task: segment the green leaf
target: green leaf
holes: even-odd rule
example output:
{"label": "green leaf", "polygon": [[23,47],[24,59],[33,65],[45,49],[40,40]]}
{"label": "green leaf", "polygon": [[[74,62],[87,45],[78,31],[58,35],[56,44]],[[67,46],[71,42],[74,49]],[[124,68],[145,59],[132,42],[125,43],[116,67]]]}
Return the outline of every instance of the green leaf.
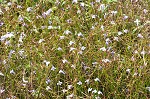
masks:
{"label": "green leaf", "polygon": [[117,0],[105,0],[109,3],[114,2],[117,2]]}

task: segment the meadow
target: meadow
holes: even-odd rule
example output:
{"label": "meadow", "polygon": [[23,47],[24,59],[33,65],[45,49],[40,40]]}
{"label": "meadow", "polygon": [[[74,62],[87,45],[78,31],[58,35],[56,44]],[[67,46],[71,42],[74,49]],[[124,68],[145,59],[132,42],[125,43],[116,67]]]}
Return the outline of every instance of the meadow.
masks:
{"label": "meadow", "polygon": [[0,99],[150,99],[150,0],[11,0],[0,0]]}

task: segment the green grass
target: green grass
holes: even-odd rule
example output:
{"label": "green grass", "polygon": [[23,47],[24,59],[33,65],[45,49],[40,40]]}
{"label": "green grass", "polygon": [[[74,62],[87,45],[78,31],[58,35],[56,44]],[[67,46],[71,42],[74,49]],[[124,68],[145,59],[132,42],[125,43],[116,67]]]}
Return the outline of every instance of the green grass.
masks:
{"label": "green grass", "polygon": [[[131,0],[99,0],[102,2],[96,2],[96,0],[80,0],[76,3],[71,0],[52,0],[48,0],[44,1],[40,0],[32,0],[33,2],[27,0],[23,2],[17,1],[17,0],[11,3],[5,2],[1,0],[0,7],[0,37],[1,35],[0,49],[0,98],[3,99],[16,97],[15,99],[76,99],[96,99],[99,97],[102,99],[146,99],[150,98],[150,90],[147,89],[150,87],[150,32],[150,16],[149,12],[150,8],[150,0],[133,0],[131,3]],[[140,21],[137,26],[136,19]],[[91,5],[92,1],[94,5]]]}

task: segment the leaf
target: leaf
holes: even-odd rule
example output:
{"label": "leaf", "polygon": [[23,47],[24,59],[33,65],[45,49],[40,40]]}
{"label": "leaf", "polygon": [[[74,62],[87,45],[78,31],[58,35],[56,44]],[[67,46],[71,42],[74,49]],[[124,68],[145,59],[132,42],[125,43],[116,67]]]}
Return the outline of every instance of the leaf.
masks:
{"label": "leaf", "polygon": [[114,2],[117,2],[117,0],[105,0],[109,3]]}

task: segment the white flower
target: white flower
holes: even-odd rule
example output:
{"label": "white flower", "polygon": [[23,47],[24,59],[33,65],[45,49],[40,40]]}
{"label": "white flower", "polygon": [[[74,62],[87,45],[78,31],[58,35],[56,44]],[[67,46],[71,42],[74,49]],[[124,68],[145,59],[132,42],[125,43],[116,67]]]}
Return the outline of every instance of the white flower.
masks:
{"label": "white flower", "polygon": [[64,64],[69,62],[64,58],[62,61]]}
{"label": "white flower", "polygon": [[143,11],[145,14],[149,11],[145,9]]}
{"label": "white flower", "polygon": [[60,40],[64,39],[66,37],[64,36],[60,36]]}
{"label": "white flower", "polygon": [[70,40],[69,45],[71,45],[75,44],[75,42],[71,41]]}
{"label": "white flower", "polygon": [[27,10],[27,12],[31,12],[32,11],[32,7],[28,7]]}
{"label": "white flower", "polygon": [[63,32],[65,33],[64,34],[68,35],[71,34],[71,31],[67,30]]}
{"label": "white flower", "polygon": [[95,81],[98,82],[96,81],[100,82],[99,78],[95,78],[94,81]]}
{"label": "white flower", "polygon": [[98,11],[100,11],[104,12],[104,11],[106,8],[105,4],[101,4],[98,9]]}
{"label": "white flower", "polygon": [[94,20],[96,17],[96,15],[91,15]]}
{"label": "white flower", "polygon": [[102,62],[106,63],[110,63],[111,61],[108,59],[102,59]]}
{"label": "white flower", "polygon": [[137,26],[139,25],[140,21],[141,20],[137,19],[133,22],[135,22]]}
{"label": "white flower", "polygon": [[97,65],[99,63],[97,62],[92,62],[92,65]]}
{"label": "white flower", "polygon": [[72,99],[74,96],[73,92],[71,95],[66,96],[67,99]]}
{"label": "white flower", "polygon": [[136,50],[133,52],[136,54],[138,54],[138,51]]}
{"label": "white flower", "polygon": [[80,31],[78,34],[78,37],[84,36],[83,35]]}
{"label": "white flower", "polygon": [[104,26],[102,24],[101,27],[102,31],[104,31]]}
{"label": "white flower", "polygon": [[146,88],[150,93],[150,87],[146,87]]}
{"label": "white flower", "polygon": [[60,70],[59,72],[60,74],[64,74],[66,73],[62,70]]}
{"label": "white flower", "polygon": [[45,39],[40,39],[38,43],[42,43],[44,40]]}
{"label": "white flower", "polygon": [[44,60],[44,62],[46,65],[47,67],[50,63],[50,62],[46,60]]}
{"label": "white flower", "polygon": [[58,51],[62,51],[62,48],[60,47],[57,48]]}
{"label": "white flower", "polygon": [[5,90],[4,89],[0,89],[0,94],[2,94]]}
{"label": "white flower", "polygon": [[88,93],[92,91],[92,88],[88,88]]}
{"label": "white flower", "polygon": [[101,0],[97,0],[94,2],[100,3]]}
{"label": "white flower", "polygon": [[14,70],[12,69],[10,72],[10,74],[15,74]]}
{"label": "white flower", "polygon": [[52,81],[50,79],[46,79],[46,84],[48,84]]}
{"label": "white flower", "polygon": [[52,11],[52,9],[50,9],[45,12],[44,13],[45,15],[49,15]]}
{"label": "white flower", "polygon": [[117,13],[117,11],[111,11],[112,14],[116,15]]}
{"label": "white flower", "polygon": [[102,92],[100,91],[98,91],[98,94],[102,94]]}
{"label": "white flower", "polygon": [[52,65],[51,70],[54,71],[55,71],[56,68]]}
{"label": "white flower", "polygon": [[47,92],[48,90],[52,90],[48,85],[46,88]]}
{"label": "white flower", "polygon": [[72,3],[78,3],[78,1],[76,0],[72,0]]}
{"label": "white flower", "polygon": [[74,70],[76,67],[75,65],[71,65],[71,66]]}
{"label": "white flower", "polygon": [[8,2],[7,5],[10,6],[13,4],[10,2]]}
{"label": "white flower", "polygon": [[62,82],[60,81],[59,80],[57,84],[58,86],[62,85]]}
{"label": "white flower", "polygon": [[70,50],[71,51],[75,50],[77,48],[71,47]]}
{"label": "white flower", "polygon": [[48,29],[53,29],[53,26],[48,26]]}
{"label": "white flower", "polygon": [[118,33],[118,35],[122,35],[123,34],[120,30]]}
{"label": "white flower", "polygon": [[141,38],[145,38],[141,35],[143,34],[138,34],[137,38],[138,37]]}
{"label": "white flower", "polygon": [[15,35],[11,32],[6,32],[8,33],[0,37],[2,38],[0,40],[3,41],[8,38],[10,38],[14,36]]}
{"label": "white flower", "polygon": [[28,83],[29,82],[25,80],[24,77],[24,75],[22,79],[24,83]]}
{"label": "white flower", "polygon": [[84,82],[88,84],[89,84],[90,79],[88,79]]}
{"label": "white flower", "polygon": [[114,37],[115,42],[116,41],[119,41],[118,37]]}
{"label": "white flower", "polygon": [[116,23],[113,21],[111,21],[111,24],[114,25]]}
{"label": "white flower", "polygon": [[0,76],[4,76],[4,75],[0,70]]}
{"label": "white flower", "polygon": [[100,49],[100,50],[105,52],[107,50],[105,49],[107,48],[103,47],[101,48]]}
{"label": "white flower", "polygon": [[63,89],[62,92],[65,93],[69,90]]}
{"label": "white flower", "polygon": [[142,52],[141,50],[141,54],[144,55],[147,53],[143,50]]}
{"label": "white flower", "polygon": [[82,85],[82,82],[80,81],[76,83],[79,85]]}
{"label": "white flower", "polygon": [[130,73],[131,69],[127,69],[126,72],[129,73]]}
{"label": "white flower", "polygon": [[128,19],[128,16],[124,14],[122,15],[124,15],[123,19],[125,20]]}
{"label": "white flower", "polygon": [[81,12],[81,10],[77,10],[77,14],[80,14]]}
{"label": "white flower", "polygon": [[79,50],[78,54],[82,54],[84,52],[80,51]]}
{"label": "white flower", "polygon": [[72,85],[67,85],[69,86],[66,88],[71,89],[74,87]]}
{"label": "white flower", "polygon": [[86,3],[82,2],[79,4],[83,7],[86,5],[84,4]]}
{"label": "white flower", "polygon": [[97,90],[96,89],[91,92],[93,93],[97,93]]}
{"label": "white flower", "polygon": [[86,49],[86,47],[82,46],[81,49],[82,51]]}
{"label": "white flower", "polygon": [[125,33],[128,33],[128,30],[126,29],[122,31]]}

